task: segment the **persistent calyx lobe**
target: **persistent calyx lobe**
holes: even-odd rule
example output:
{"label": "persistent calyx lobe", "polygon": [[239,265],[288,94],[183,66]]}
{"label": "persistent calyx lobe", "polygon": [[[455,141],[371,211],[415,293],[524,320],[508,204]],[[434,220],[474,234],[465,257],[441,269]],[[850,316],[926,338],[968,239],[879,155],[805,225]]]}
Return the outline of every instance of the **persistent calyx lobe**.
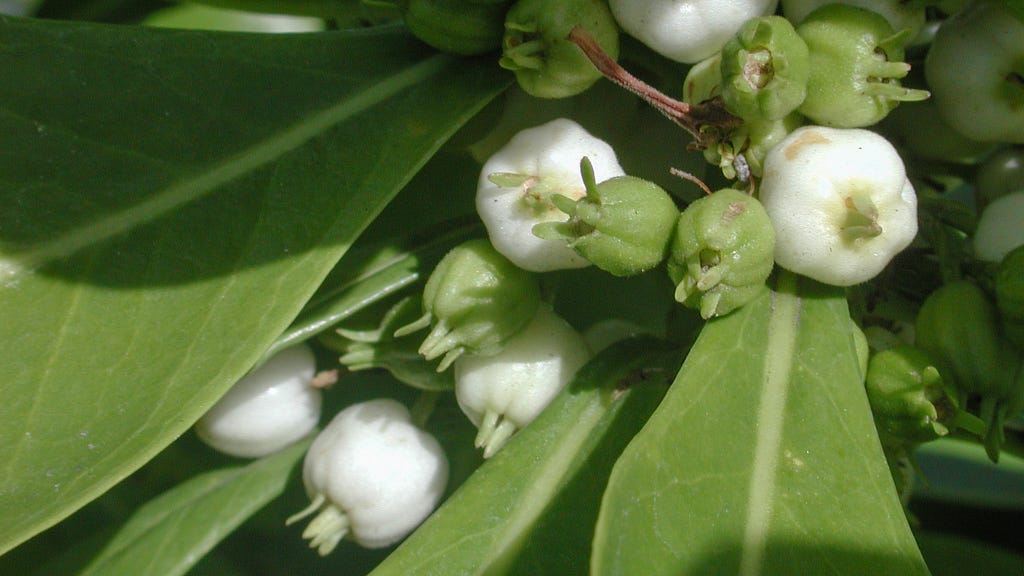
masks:
{"label": "persistent calyx lobe", "polygon": [[617,276],[631,276],[655,267],[664,259],[678,216],[678,210],[667,192],[655,184],[639,178],[628,176],[615,177],[598,184],[589,160],[585,156],[581,162],[581,171],[587,192],[586,196],[576,201],[564,196],[552,196],[551,201],[571,218],[565,222],[549,222],[536,225],[533,229],[534,234],[544,239],[563,239],[571,247],[598,267]]}

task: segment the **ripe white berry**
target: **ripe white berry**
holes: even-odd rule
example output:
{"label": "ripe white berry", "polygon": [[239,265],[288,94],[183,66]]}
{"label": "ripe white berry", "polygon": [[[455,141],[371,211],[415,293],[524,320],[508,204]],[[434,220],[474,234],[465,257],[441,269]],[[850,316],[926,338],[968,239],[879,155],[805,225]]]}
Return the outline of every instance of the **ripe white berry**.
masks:
{"label": "ripe white berry", "polygon": [[321,409],[321,391],[310,385],[315,373],[315,360],[312,352],[305,344],[283,350],[235,384],[195,425],[196,432],[203,441],[220,452],[239,457],[262,457],[282,449],[310,433],[318,423]]}

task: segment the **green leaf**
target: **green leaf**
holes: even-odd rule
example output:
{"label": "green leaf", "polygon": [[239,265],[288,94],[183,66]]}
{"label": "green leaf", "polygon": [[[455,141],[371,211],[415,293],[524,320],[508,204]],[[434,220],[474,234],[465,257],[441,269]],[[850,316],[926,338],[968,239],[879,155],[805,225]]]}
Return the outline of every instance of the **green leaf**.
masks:
{"label": "green leaf", "polygon": [[184,574],[222,539],[269,501],[281,494],[296,464],[303,457],[311,441],[307,440],[243,467],[234,467],[217,470],[200,475],[159,496],[137,510],[96,558],[81,572],[79,576],[136,576],[140,574],[158,574],[165,576]]}
{"label": "green leaf", "polygon": [[608,349],[584,367],[570,386],[533,422],[518,433],[497,455],[486,462],[412,535],[372,573],[376,576],[438,574],[586,574],[593,523],[610,465],[662,397],[665,379],[678,365],[681,354],[645,339],[623,342]]}
{"label": "green leaf", "polygon": [[0,553],[55,522],[112,486],[186,430],[226,389],[246,372],[289,324],[354,239],[451,134],[509,82],[487,61],[459,60],[424,50],[400,28],[299,35],[259,35],[160,30],[0,18],[0,140],[0,343],[0,512]]}
{"label": "green leaf", "polygon": [[733,313],[707,323],[662,404],[615,465],[603,503],[596,532],[592,568],[595,575],[616,574],[786,575],[799,574],[928,574],[900,506],[876,434],[859,371],[846,301],[841,292],[783,272],[779,287]]}

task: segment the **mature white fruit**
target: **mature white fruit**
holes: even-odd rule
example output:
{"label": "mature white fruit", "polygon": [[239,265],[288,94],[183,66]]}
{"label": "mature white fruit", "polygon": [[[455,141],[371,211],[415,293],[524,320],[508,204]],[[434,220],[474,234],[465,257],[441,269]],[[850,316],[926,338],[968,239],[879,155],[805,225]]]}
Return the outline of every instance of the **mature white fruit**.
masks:
{"label": "mature white fruit", "polygon": [[828,284],[847,286],[867,281],[877,275],[893,257],[911,243],[917,233],[916,196],[899,155],[888,141],[874,132],[861,129],[839,129],[816,126],[805,126],[793,132],[767,154],[759,197],[776,231],[775,262],[784,268]]}
{"label": "mature white fruit", "polygon": [[315,359],[312,351],[305,344],[283,350],[235,384],[195,425],[196,434],[206,443],[217,450],[233,456],[246,457],[262,457],[282,449],[310,433],[319,421],[321,409],[321,391],[311,385],[315,370]]}
{"label": "mature white fruit", "polygon": [[616,19],[624,31],[662,55],[679,62],[696,63],[718,52],[748,19],[773,14],[779,0],[610,0],[609,5]]}
{"label": "mature white fruit", "polygon": [[520,132],[488,159],[481,171],[476,199],[476,208],[487,229],[491,242],[495,249],[519,267],[529,271],[538,272],[586,267],[591,264],[561,240],[545,240],[533,235],[533,226],[537,223],[568,220],[569,216],[550,203],[550,197],[556,193],[577,200],[587,193],[580,171],[581,158],[588,157],[593,165],[597,182],[624,175],[613,149],[604,141],[595,137],[574,121],[562,118]]}
{"label": "mature white fruit", "polygon": [[288,519],[289,524],[319,511],[302,535],[325,556],[347,535],[366,548],[379,548],[394,544],[414,530],[435,508],[447,486],[448,462],[437,440],[411,422],[408,410],[399,402],[389,399],[378,399],[350,406],[337,415],[313,442],[304,461],[303,478],[307,493],[312,500],[310,507]]}
{"label": "mature white fruit", "polygon": [[484,448],[484,456],[489,457],[498,451],[514,432],[534,420],[591,357],[591,353],[581,335],[545,304],[541,304],[531,322],[507,343],[506,347],[497,354],[488,356],[478,355],[460,357],[455,363],[456,396],[461,409],[479,429],[476,445]]}

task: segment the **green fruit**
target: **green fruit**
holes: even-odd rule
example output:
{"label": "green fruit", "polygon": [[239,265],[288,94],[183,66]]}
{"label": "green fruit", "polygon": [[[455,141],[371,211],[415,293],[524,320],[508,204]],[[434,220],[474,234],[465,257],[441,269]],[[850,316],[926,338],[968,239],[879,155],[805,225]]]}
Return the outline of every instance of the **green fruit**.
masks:
{"label": "green fruit", "polygon": [[501,350],[502,346],[531,320],[540,301],[539,287],[531,274],[517,267],[496,251],[487,240],[479,239],[466,242],[452,249],[438,264],[426,282],[423,295],[423,317],[395,331],[395,336],[399,337],[430,325],[432,329],[418,350],[428,361],[444,355],[437,370],[441,372],[447,369],[455,359],[465,353],[494,354]]}
{"label": "green fruit", "polygon": [[1000,329],[998,309],[981,288],[969,281],[963,280],[944,285],[931,294],[921,307],[916,323],[916,344],[932,356],[944,380],[950,380],[957,404],[965,407],[969,401],[979,400],[979,415],[986,425],[986,448],[991,459],[997,460],[999,450],[1004,438],[1002,428],[1003,421],[1020,409],[1024,399],[1023,381],[1020,376],[1021,360],[1017,351]]}
{"label": "green fruit", "polygon": [[574,26],[582,26],[597,42],[609,57],[617,59],[619,51],[619,32],[613,17],[604,0],[564,0],[556,3],[543,0],[519,0],[506,15],[503,43],[503,54],[499,62],[501,66],[514,72],[521,88],[531,95],[544,98],[562,98],[580,94],[603,76],[577,45],[567,39]]}
{"label": "green fruit", "polygon": [[1008,253],[1001,261],[995,282],[996,299],[1006,336],[1017,345],[1019,349],[1024,350],[1024,245]]}
{"label": "green fruit", "polygon": [[722,98],[728,111],[748,121],[762,121],[780,120],[795,110],[805,99],[810,68],[808,47],[785,18],[778,16],[766,16],[749,20],[723,48],[721,54]]}
{"label": "green fruit", "polygon": [[571,218],[565,222],[548,222],[535,225],[532,232],[540,238],[565,240],[577,252],[603,270],[617,276],[629,276],[641,273],[657,266],[664,259],[679,213],[672,199],[665,190],[653,183],[635,177],[619,176],[597,184],[589,159],[584,157],[581,163],[581,171],[587,192],[585,196],[575,201],[565,196],[557,195],[551,197],[552,202]]}
{"label": "green fruit", "polygon": [[810,71],[806,98],[798,111],[820,125],[847,128],[871,126],[882,119],[901,101],[923,100],[930,95],[926,91],[903,88],[898,81],[910,71],[910,65],[903,61],[902,35],[894,32],[885,18],[871,11],[842,4],[830,4],[814,10],[796,29],[810,50]]}
{"label": "green fruit", "polygon": [[754,299],[765,287],[765,282],[774,265],[775,234],[770,219],[759,201],[745,193],[732,189],[724,189],[691,203],[679,217],[667,266],[669,275],[676,284],[675,299],[689,307],[698,309],[704,319],[725,314]]}
{"label": "green fruit", "polygon": [[948,434],[962,414],[947,390],[934,361],[928,353],[913,346],[903,344],[878,353],[870,358],[866,380],[866,390],[882,444],[897,446],[914,445],[933,440]]}
{"label": "green fruit", "polygon": [[422,41],[439,50],[458,55],[476,55],[500,49],[504,29],[504,20],[512,0],[407,0],[400,5],[404,20],[409,29]]}

